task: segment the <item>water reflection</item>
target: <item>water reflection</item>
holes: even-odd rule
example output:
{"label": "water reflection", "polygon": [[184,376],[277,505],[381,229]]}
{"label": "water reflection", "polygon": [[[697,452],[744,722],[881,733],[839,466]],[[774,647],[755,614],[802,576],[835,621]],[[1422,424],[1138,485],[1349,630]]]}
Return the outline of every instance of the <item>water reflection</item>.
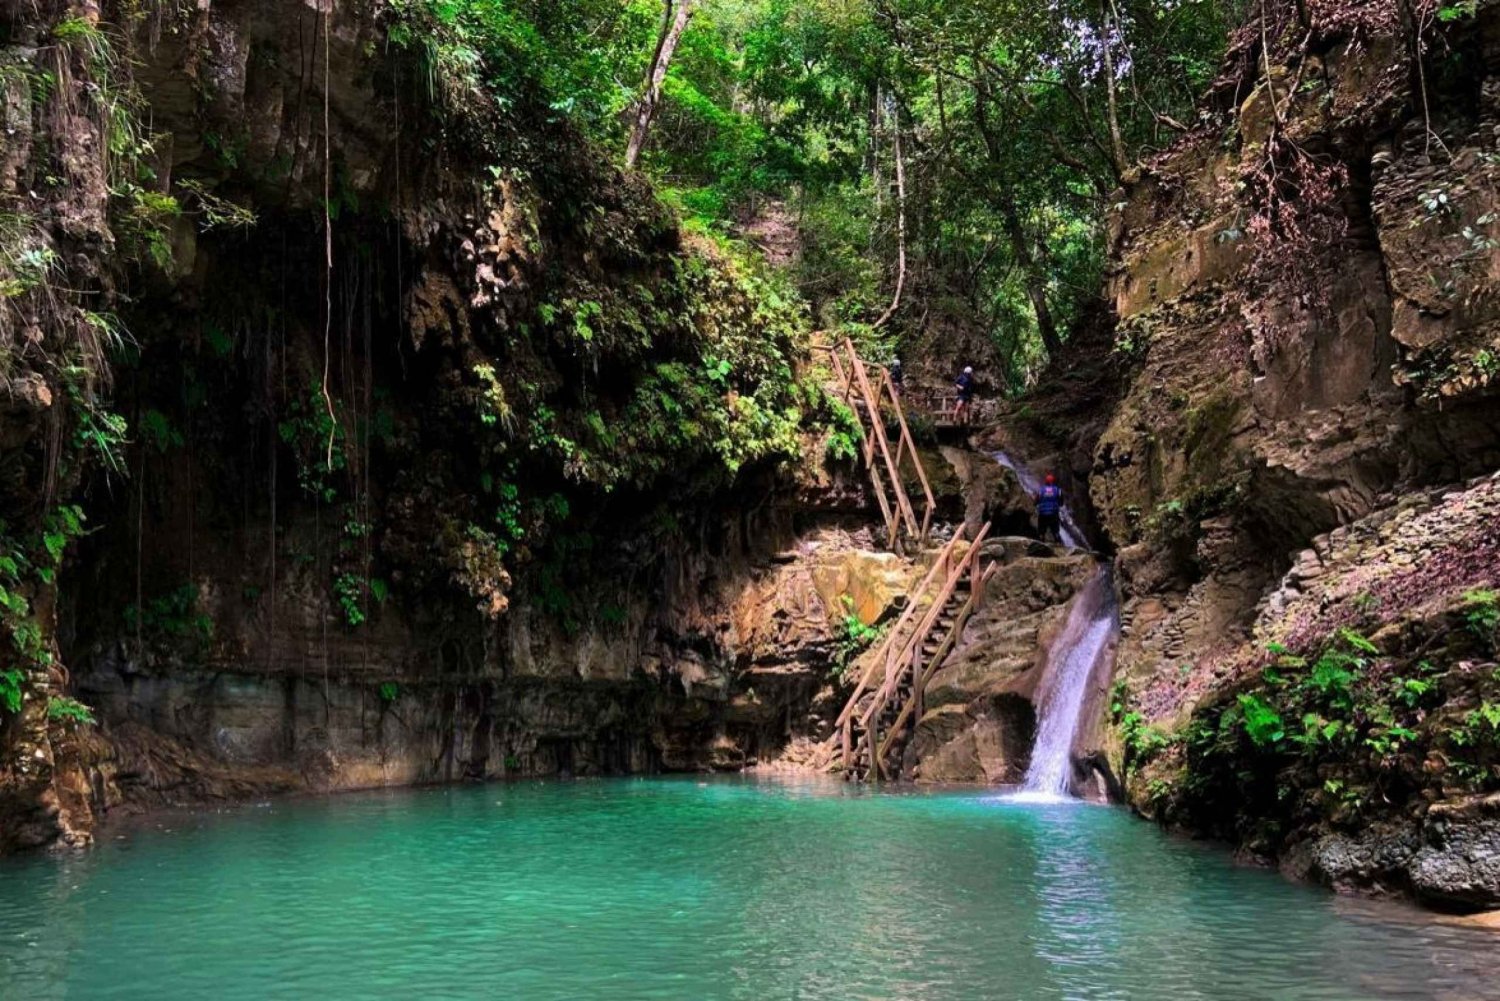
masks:
{"label": "water reflection", "polygon": [[83,856],[0,861],[0,997],[104,999],[427,998],[915,999],[1286,999],[1290,1001],[1500,997],[1492,977],[1500,936],[1436,922],[1404,909],[1348,902],[1233,863],[1218,849],[1170,838],[1116,810],[1081,804],[1030,804],[965,793],[867,792],[834,782],[684,779],[497,786],[287,802],[225,815],[169,818]]}

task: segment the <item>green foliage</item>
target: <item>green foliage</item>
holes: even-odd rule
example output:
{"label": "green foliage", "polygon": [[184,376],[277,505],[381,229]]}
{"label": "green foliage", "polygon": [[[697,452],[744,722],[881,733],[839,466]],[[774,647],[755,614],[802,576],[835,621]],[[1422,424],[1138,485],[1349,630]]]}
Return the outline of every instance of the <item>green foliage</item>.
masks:
{"label": "green foliage", "polygon": [[1145,767],[1160,754],[1177,743],[1177,738],[1149,723],[1141,713],[1130,708],[1131,700],[1129,688],[1123,679],[1116,682],[1110,692],[1109,712],[1111,718],[1119,730],[1124,744],[1126,770],[1131,771]]}
{"label": "green foliage", "polygon": [[[487,471],[481,475],[481,487],[485,496],[493,498],[495,505],[491,522],[488,526],[471,525],[468,529],[469,537],[491,549],[500,557],[507,556],[526,536],[525,514],[519,488],[514,479],[517,467],[512,464],[507,467],[509,479],[497,480],[493,474]],[[545,509],[558,521],[564,520],[568,512],[567,500],[554,495],[545,503]]]}
{"label": "green foliage", "polygon": [[1438,20],[1445,22],[1450,22],[1473,17],[1476,13],[1478,8],[1478,0],[1456,0],[1456,2],[1441,3],[1437,10]]}
{"label": "green foliage", "polygon": [[1241,723],[1247,736],[1257,747],[1267,747],[1277,745],[1285,736],[1285,728],[1281,715],[1267,702],[1257,695],[1246,693],[1238,696],[1238,702],[1241,712]]}
{"label": "green foliage", "polygon": [[58,274],[59,266],[57,254],[45,241],[45,235],[35,227],[35,221],[23,215],[0,213],[0,300],[17,299],[37,289],[46,288]]}
{"label": "green foliage", "polygon": [[1448,741],[1452,749],[1446,758],[1450,768],[1470,789],[1489,790],[1500,786],[1500,694],[1493,699],[1485,698],[1461,717],[1448,733]]}
{"label": "green foliage", "polygon": [[277,426],[280,440],[289,447],[296,462],[298,485],[305,493],[326,503],[332,503],[338,496],[334,475],[348,468],[347,437],[343,421],[339,418],[340,404],[334,400],[331,415],[327,404],[317,389],[311,389],[305,396],[293,398],[289,405],[289,413]]}
{"label": "green foliage", "polygon": [[367,581],[358,575],[350,573],[339,573],[334,577],[333,589],[334,595],[346,623],[351,627],[357,627],[366,621],[364,600],[368,587]]}
{"label": "green foliage", "polygon": [[378,693],[382,703],[388,705],[394,704],[398,699],[400,695],[400,687],[398,683],[394,681],[387,681],[380,684],[378,689]]}
{"label": "green foliage", "polygon": [[0,519],[0,631],[9,637],[11,646],[21,663],[15,664],[15,656],[4,657],[5,667],[0,668],[0,710],[10,713],[19,712],[24,696],[28,668],[50,666],[53,661],[50,643],[34,613],[30,595],[40,588],[53,584],[69,544],[84,533],[84,514],[78,506],[66,505],[52,508],[40,520],[40,526],[34,534],[19,536],[11,533],[5,521]]}
{"label": "green foliage", "polygon": [[486,363],[473,365],[473,372],[480,383],[480,397],[478,407],[479,416],[482,423],[488,426],[501,426],[509,433],[513,433],[516,426],[516,418],[508,403],[504,390],[496,375],[494,366]]}
{"label": "green foliage", "polygon": [[199,593],[196,584],[187,582],[167,593],[148,600],[143,610],[133,602],[124,611],[125,624],[131,633],[139,632],[155,641],[162,642],[190,640],[203,644],[211,642],[214,637],[215,629],[212,617],[199,607]]}
{"label": "green foliage", "polygon": [[24,680],[24,672],[14,668],[0,669],[0,708],[9,713],[14,714],[19,712],[23,703],[23,693],[22,684]]}
{"label": "green foliage", "polygon": [[831,415],[831,427],[825,447],[826,457],[833,461],[847,462],[852,461],[860,454],[860,449],[863,438],[863,428],[857,416],[851,408],[841,400],[828,397],[826,404]]}
{"label": "green foliage", "polygon": [[[1227,835],[1235,824],[1271,822],[1315,810],[1336,824],[1379,811],[1397,810],[1435,787],[1467,792],[1500,789],[1500,671],[1459,661],[1446,666],[1428,659],[1392,657],[1356,630],[1342,627],[1306,657],[1273,643],[1268,650],[1275,658],[1232,699],[1198,709],[1181,734],[1184,769],[1169,798],[1173,809],[1198,811],[1197,823]],[[1483,597],[1465,608],[1484,607]]]}
{"label": "green foliage", "polygon": [[837,623],[835,632],[834,665],[830,675],[842,681],[854,659],[862,652],[878,641],[886,631],[886,627],[866,624],[856,613],[853,599],[845,594],[841,599],[844,611]]}
{"label": "green foliage", "polygon": [[1464,618],[1468,629],[1479,639],[1491,644],[1492,650],[1497,632],[1500,631],[1500,592],[1490,589],[1476,589],[1468,592],[1463,596],[1464,606]]}
{"label": "green foliage", "polygon": [[[1064,330],[1098,286],[1103,266],[1105,200],[1137,157],[1167,143],[1163,120],[1191,120],[1194,101],[1212,78],[1235,12],[1205,0],[1163,6],[1138,0],[1107,4],[1020,5],[999,0],[701,0],[667,71],[643,167],[658,178],[662,196],[698,234],[722,234],[769,205],[771,218],[796,217],[798,284],[824,325],[868,324],[890,301],[897,204],[890,190],[896,135],[906,138],[909,207],[908,254],[938,287],[951,287],[960,312],[989,327],[1015,386],[1046,356],[1032,302],[1040,294]],[[567,117],[603,146],[619,154],[663,24],[659,0],[395,0],[388,32],[391,43],[419,54],[430,96],[454,115],[483,121],[495,116]],[[587,348],[614,306],[584,293],[544,306],[542,323]],[[496,144],[497,159],[516,153]],[[1102,138],[1119,134],[1118,150]],[[510,146],[525,146],[524,130]]]}
{"label": "green foliage", "polygon": [[396,45],[418,51],[426,65],[426,85],[432,97],[455,111],[465,110],[468,102],[484,101],[507,112],[530,104],[546,108],[554,115],[568,115],[598,134],[616,134],[619,114],[633,95],[620,84],[622,73],[643,72],[657,12],[655,5],[633,0],[517,0],[501,4],[487,0],[393,0],[389,39]]}
{"label": "green foliage", "polygon": [[171,449],[181,447],[186,443],[183,435],[173,426],[165,414],[153,408],[147,408],[140,416],[140,432],[143,441],[160,453],[164,453]]}
{"label": "green foliage", "polygon": [[46,714],[49,720],[79,725],[94,725],[97,721],[89,707],[70,697],[61,697],[55,696],[48,699]]}
{"label": "green foliage", "polygon": [[215,323],[209,322],[204,324],[202,335],[204,343],[206,343],[214,357],[221,359],[226,358],[232,351],[234,342],[231,336]]}
{"label": "green foliage", "polygon": [[111,473],[123,476],[126,472],[124,454],[129,427],[124,417],[109,410],[97,402],[70,379],[68,389],[76,420],[73,442],[74,453],[88,461],[96,461]]}
{"label": "green foliage", "polygon": [[181,179],[176,182],[196,206],[195,215],[199,229],[204,232],[226,229],[243,230],[253,227],[258,221],[254,211],[213,193],[202,182],[191,179]]}

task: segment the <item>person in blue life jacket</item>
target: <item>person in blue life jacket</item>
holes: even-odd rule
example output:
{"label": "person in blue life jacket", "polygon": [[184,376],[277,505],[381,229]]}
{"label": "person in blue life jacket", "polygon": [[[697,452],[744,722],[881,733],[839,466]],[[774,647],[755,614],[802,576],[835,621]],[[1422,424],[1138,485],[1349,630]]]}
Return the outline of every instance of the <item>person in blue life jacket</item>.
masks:
{"label": "person in blue life jacket", "polygon": [[955,388],[957,392],[957,400],[953,414],[954,424],[968,424],[973,394],[974,378],[972,367],[966,366],[955,381]]}
{"label": "person in blue life jacket", "polygon": [[1061,524],[1060,520],[1063,497],[1062,489],[1057,485],[1055,474],[1049,471],[1046,475],[1036,499],[1039,535],[1043,541],[1054,541],[1061,542]]}

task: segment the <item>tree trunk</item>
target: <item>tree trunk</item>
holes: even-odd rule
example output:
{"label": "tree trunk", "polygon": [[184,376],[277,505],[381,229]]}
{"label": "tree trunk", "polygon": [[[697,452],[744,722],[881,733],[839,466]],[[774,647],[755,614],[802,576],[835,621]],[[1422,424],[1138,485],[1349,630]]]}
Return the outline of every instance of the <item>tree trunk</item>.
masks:
{"label": "tree trunk", "polygon": [[1039,334],[1050,357],[1056,357],[1061,348],[1061,342],[1046,297],[1046,281],[1026,234],[1016,205],[1008,200],[1001,205],[1001,214],[1013,253],[1023,272],[1026,289],[1034,310]]}
{"label": "tree trunk", "polygon": [[899,110],[895,114],[894,156],[897,191],[898,252],[898,268],[897,281],[893,299],[886,311],[875,322],[873,326],[877,328],[885,324],[900,306],[907,272],[907,245],[906,190],[901,126]]}
{"label": "tree trunk", "polygon": [[877,83],[872,89],[869,131],[870,135],[869,164],[877,216],[883,208],[883,186],[880,168],[880,154],[879,139],[882,125],[880,88]]}
{"label": "tree trunk", "polygon": [[666,0],[661,32],[648,74],[644,92],[636,103],[635,117],[625,157],[625,166],[632,169],[637,166],[659,103],[662,87],[675,50],[694,12],[694,0]]}
{"label": "tree trunk", "polygon": [[[1015,260],[1023,272],[1027,293],[1035,313],[1039,334],[1049,355],[1055,357],[1061,348],[1061,342],[1046,297],[1046,277],[1033,250],[1020,217],[1020,211],[1011,194],[1003,189],[996,201]],[[976,124],[984,141],[991,163],[998,167],[1003,163],[1003,154],[999,138],[992,129],[988,112],[988,87],[983,85],[976,87],[974,107]]]}
{"label": "tree trunk", "polygon": [[1106,87],[1108,128],[1110,139],[1110,152],[1116,179],[1124,177],[1128,166],[1119,119],[1118,107],[1117,84],[1113,54],[1114,32],[1119,31],[1123,39],[1123,29],[1117,17],[1112,22],[1108,15],[1109,10],[1106,6],[1105,13],[1105,28],[1102,46]]}

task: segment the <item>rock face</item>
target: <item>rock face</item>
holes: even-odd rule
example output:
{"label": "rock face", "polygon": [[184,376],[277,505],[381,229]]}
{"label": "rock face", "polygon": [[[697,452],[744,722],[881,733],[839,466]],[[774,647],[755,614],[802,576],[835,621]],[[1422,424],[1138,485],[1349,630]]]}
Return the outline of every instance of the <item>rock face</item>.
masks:
{"label": "rock face", "polygon": [[[1101,426],[1086,473],[1094,512],[1118,555],[1123,631],[1118,663],[1123,695],[1114,759],[1138,808],[1176,825],[1234,840],[1250,852],[1342,887],[1389,888],[1453,907],[1500,905],[1500,885],[1490,864],[1494,828],[1477,802],[1500,786],[1488,733],[1464,729],[1500,695],[1487,687],[1495,658],[1485,596],[1500,577],[1491,474],[1500,464],[1500,288],[1494,140],[1499,123],[1500,7],[1487,3],[1421,45],[1469,68],[1419,93],[1404,20],[1369,8],[1351,22],[1296,24],[1298,5],[1277,5],[1268,25],[1270,84],[1259,29],[1237,36],[1196,131],[1130,180],[1111,231],[1114,366],[1097,365],[1091,427]],[[1268,171],[1299,179],[1300,198],[1263,186]],[[1466,819],[1444,830],[1449,809]]]}
{"label": "rock face", "polygon": [[932,678],[925,695],[925,712],[907,749],[907,772],[922,782],[1017,783],[1023,777],[1030,755],[1037,720],[1033,700],[1050,637],[1064,620],[1069,599],[1096,570],[1092,556],[1056,556],[1047,547],[1031,541],[999,539],[987,545],[985,556],[999,562],[999,569],[986,588],[985,600],[968,624],[958,646]]}
{"label": "rock face", "polygon": [[[39,290],[7,272],[0,312],[0,580],[4,634],[0,714],[0,850],[85,840],[103,811],[290,789],[326,789],[484,777],[743,767],[788,740],[825,686],[833,622],[845,587],[864,613],[880,614],[894,587],[847,555],[842,570],[820,563],[826,549],[851,547],[837,526],[864,520],[858,480],[794,461],[822,451],[805,323],[794,309],[760,302],[742,265],[687,239],[642,181],[616,171],[548,109],[477,99],[387,29],[421,9],[256,1],[158,12],[64,2],[0,7],[0,67],[0,110],[8,139],[0,153],[0,207],[26,212],[28,248],[66,280]],[[150,142],[112,162],[110,108],[149,114]],[[103,60],[53,34],[64,21],[75,38],[104,22],[118,58]],[[731,368],[718,382],[703,375],[709,356]],[[134,183],[106,185],[107,169]]]}

